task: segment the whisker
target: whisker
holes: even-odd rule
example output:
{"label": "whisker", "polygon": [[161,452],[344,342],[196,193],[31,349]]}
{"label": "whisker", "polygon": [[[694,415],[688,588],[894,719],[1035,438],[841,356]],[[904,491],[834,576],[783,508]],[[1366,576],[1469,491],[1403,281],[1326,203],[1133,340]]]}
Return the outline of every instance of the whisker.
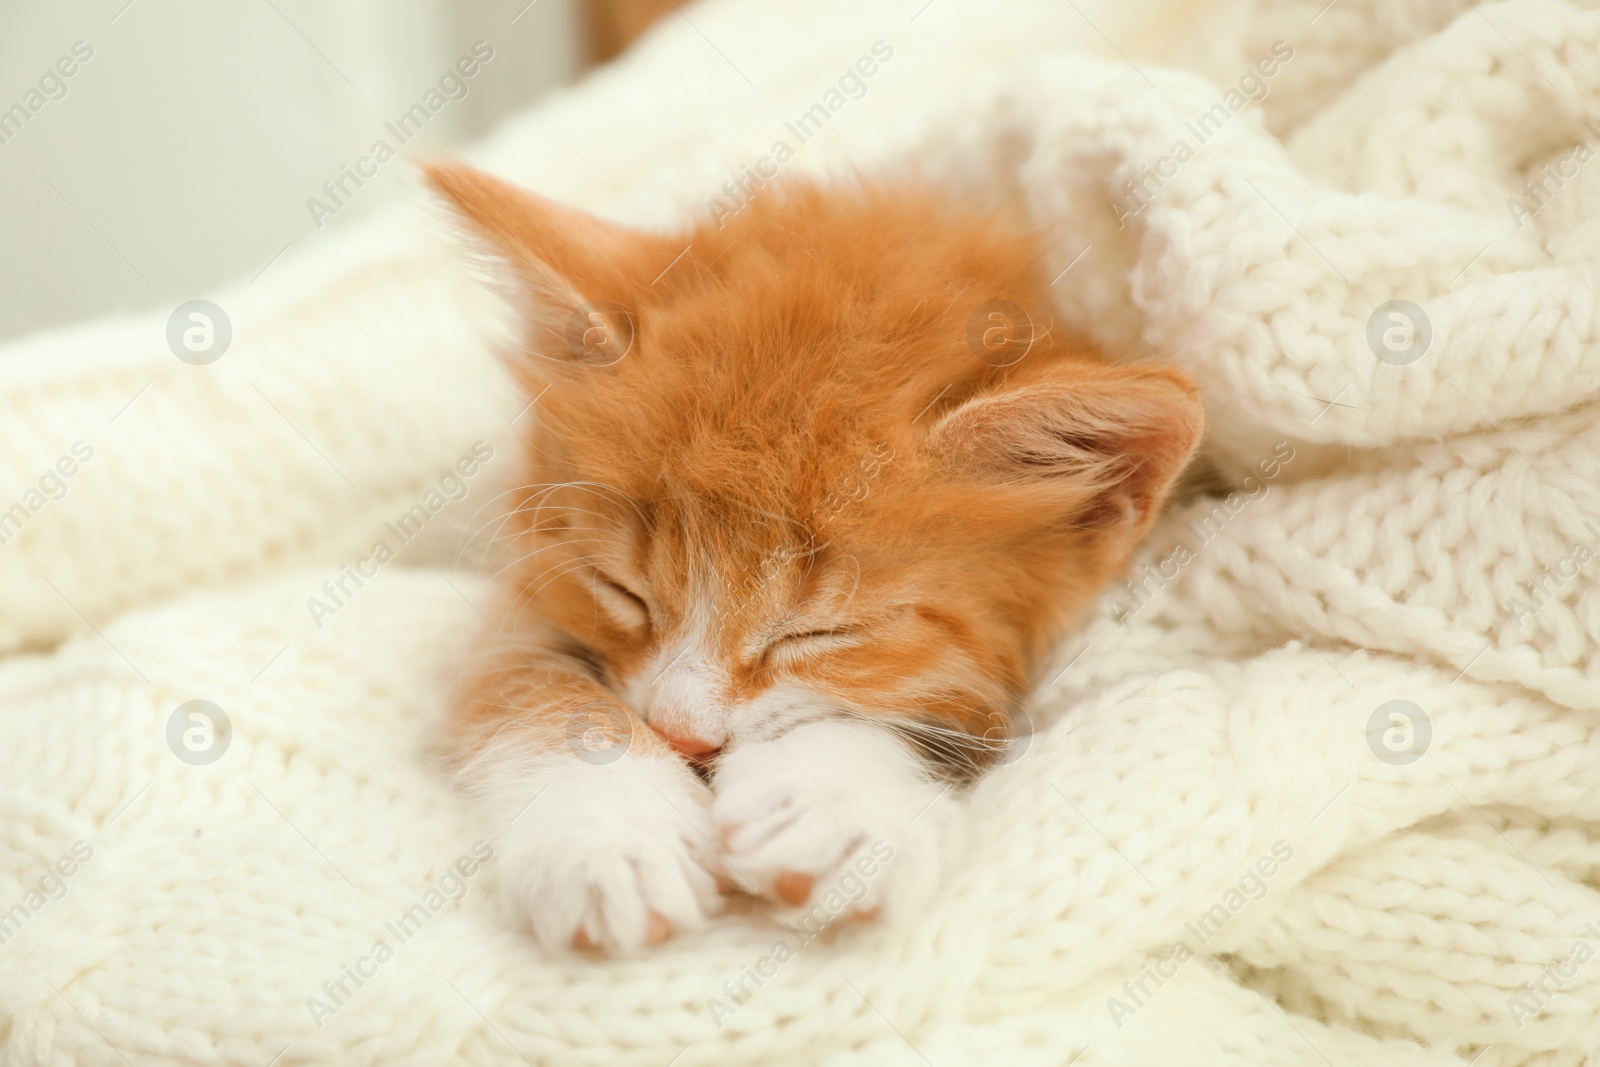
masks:
{"label": "whisker", "polygon": [[[483,580],[485,585],[493,582],[509,569],[513,568],[543,552],[579,544],[605,544],[606,542],[592,538],[581,538],[544,546],[534,549],[505,564]],[[591,560],[601,558],[599,554],[591,553],[579,558],[586,560]],[[538,591],[531,590],[529,595]]]}
{"label": "whisker", "polygon": [[[468,521],[468,526],[457,546],[455,557],[458,562],[470,547],[487,547],[475,539],[492,523],[496,523],[495,532],[496,536],[512,518],[524,514],[540,515],[546,507],[587,514],[603,522],[609,518],[599,512],[572,504],[549,504],[546,499],[553,493],[563,489],[568,489],[600,496],[608,495],[612,500],[627,505],[643,524],[645,517],[637,502],[614,487],[599,482],[573,481],[548,483],[530,483],[501,491],[487,500],[476,509]],[[497,518],[479,525],[472,525],[486,508],[505,497],[522,495],[515,506],[501,513]],[[535,524],[541,521],[536,517]]]}

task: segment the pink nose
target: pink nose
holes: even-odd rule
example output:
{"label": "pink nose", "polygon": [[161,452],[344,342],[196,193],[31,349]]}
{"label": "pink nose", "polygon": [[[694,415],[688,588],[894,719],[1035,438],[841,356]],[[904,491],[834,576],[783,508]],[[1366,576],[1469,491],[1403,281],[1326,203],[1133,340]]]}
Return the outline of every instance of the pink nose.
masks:
{"label": "pink nose", "polygon": [[721,746],[692,736],[680,736],[659,727],[651,727],[675,750],[685,757],[694,758],[705,756],[717,752]]}

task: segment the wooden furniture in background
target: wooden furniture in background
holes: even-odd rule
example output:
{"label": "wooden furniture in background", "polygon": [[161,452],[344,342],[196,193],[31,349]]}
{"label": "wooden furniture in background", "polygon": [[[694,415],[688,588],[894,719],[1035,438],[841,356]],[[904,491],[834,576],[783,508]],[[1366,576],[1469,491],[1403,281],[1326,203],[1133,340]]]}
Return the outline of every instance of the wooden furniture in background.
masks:
{"label": "wooden furniture in background", "polygon": [[673,11],[674,0],[585,0],[586,14],[585,18],[590,62],[603,63],[618,55],[658,18]]}

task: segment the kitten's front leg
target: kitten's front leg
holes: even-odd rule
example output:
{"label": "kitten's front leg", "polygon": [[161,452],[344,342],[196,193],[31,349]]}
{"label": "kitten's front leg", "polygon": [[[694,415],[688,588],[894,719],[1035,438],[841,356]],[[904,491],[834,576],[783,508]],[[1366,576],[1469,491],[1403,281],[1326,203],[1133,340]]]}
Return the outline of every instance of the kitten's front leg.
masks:
{"label": "kitten's front leg", "polygon": [[720,904],[708,790],[689,768],[614,695],[590,679],[540,659],[536,650],[531,663],[503,659],[481,671],[456,710],[456,738],[463,764],[456,778],[495,844],[497,889],[515,921],[531,930],[549,948],[597,946],[624,955],[678,932],[699,930]]}
{"label": "kitten's front leg", "polygon": [[872,918],[881,910],[894,919],[917,913],[942,883],[948,858],[960,850],[964,825],[961,807],[904,740],[885,728],[867,722],[831,719],[798,726],[775,740],[750,744],[730,751],[717,762],[712,810],[732,873],[750,890],[803,910],[807,924],[845,917]]}

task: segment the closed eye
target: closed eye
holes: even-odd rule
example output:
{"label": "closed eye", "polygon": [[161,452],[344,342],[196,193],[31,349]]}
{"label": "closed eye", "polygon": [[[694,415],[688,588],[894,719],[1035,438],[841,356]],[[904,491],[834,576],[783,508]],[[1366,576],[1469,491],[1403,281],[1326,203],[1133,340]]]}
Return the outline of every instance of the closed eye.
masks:
{"label": "closed eye", "polygon": [[859,643],[860,632],[850,628],[832,628],[806,631],[783,636],[775,640],[766,650],[766,655],[781,664],[794,663]]}
{"label": "closed eye", "polygon": [[628,628],[641,629],[649,625],[649,610],[647,602],[639,595],[626,586],[604,574],[597,572],[594,579],[594,589],[597,602],[619,623]]}

